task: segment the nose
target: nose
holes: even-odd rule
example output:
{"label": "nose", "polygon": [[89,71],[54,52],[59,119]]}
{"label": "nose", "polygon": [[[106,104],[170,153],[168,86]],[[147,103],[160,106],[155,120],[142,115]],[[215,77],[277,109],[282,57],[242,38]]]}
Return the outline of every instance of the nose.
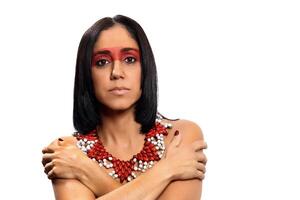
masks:
{"label": "nose", "polygon": [[117,79],[124,78],[124,74],[120,61],[116,60],[118,61],[113,62],[113,65],[111,74],[110,79],[113,80]]}

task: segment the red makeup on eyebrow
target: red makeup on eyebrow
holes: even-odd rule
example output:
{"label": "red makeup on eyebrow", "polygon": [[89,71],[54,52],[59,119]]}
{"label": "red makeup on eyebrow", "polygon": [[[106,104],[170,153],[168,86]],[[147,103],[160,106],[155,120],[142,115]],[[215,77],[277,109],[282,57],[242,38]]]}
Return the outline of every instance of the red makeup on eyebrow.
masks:
{"label": "red makeup on eyebrow", "polygon": [[113,60],[117,60],[121,61],[124,57],[131,55],[134,56],[137,61],[140,61],[140,53],[138,49],[129,47],[112,47],[110,48],[102,48],[96,51],[93,55],[93,66],[97,61],[97,59],[101,58]]}

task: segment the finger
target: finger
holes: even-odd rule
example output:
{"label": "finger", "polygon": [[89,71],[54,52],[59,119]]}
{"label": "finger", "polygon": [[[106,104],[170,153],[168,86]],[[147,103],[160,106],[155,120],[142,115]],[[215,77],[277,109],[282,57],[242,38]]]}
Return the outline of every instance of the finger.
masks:
{"label": "finger", "polygon": [[58,147],[63,144],[65,141],[63,138],[60,137],[56,139],[52,142],[49,144],[51,145],[47,146],[55,150],[56,148],[60,148]]}
{"label": "finger", "polygon": [[52,153],[59,147],[58,142],[58,140],[53,140],[55,141],[51,142],[48,146],[43,148],[42,153]]}
{"label": "finger", "polygon": [[169,145],[171,147],[178,147],[180,144],[182,140],[182,137],[178,130],[177,129],[174,133],[174,135]]}
{"label": "finger", "polygon": [[202,171],[197,170],[196,175],[197,173],[197,178],[201,179],[199,180],[204,180],[205,176],[203,172],[202,174]]}
{"label": "finger", "polygon": [[180,145],[182,141],[182,135],[181,133],[180,135],[178,131],[178,135],[176,135],[175,143],[176,147],[180,146]]}
{"label": "finger", "polygon": [[197,140],[193,142],[192,145],[195,151],[199,151],[207,148],[207,143],[205,141],[201,140]]}
{"label": "finger", "polygon": [[47,175],[48,179],[54,179],[56,176],[54,171],[55,169],[55,167],[53,167],[49,172]]}
{"label": "finger", "polygon": [[174,133],[173,137],[171,139],[170,144],[169,142],[168,148],[166,148],[163,154],[164,159],[165,158],[168,152],[168,150],[176,147],[176,144],[178,144],[178,140],[176,143],[176,140],[181,139],[177,137],[180,135],[178,130],[177,129]]}
{"label": "finger", "polygon": [[59,146],[63,145],[64,141],[62,138],[58,138],[57,143]]}
{"label": "finger", "polygon": [[174,133],[174,134],[170,142],[170,145],[176,138],[176,137],[179,133],[179,131],[177,129]]}
{"label": "finger", "polygon": [[42,163],[44,167],[47,163],[52,161],[52,159],[56,156],[52,153],[45,153],[42,158]]}
{"label": "finger", "polygon": [[197,162],[196,166],[197,170],[199,170],[203,173],[205,174],[206,170],[206,168],[204,164],[199,162]]}
{"label": "finger", "polygon": [[192,143],[192,147],[193,147],[195,151],[199,151],[207,148],[207,143],[205,141],[201,140],[197,140]]}
{"label": "finger", "polygon": [[48,175],[49,171],[51,171],[53,167],[54,166],[52,162],[50,162],[46,164],[44,168],[44,172]]}
{"label": "finger", "polygon": [[207,157],[206,156],[203,152],[197,152],[197,161],[203,163],[205,166],[207,162]]}
{"label": "finger", "polygon": [[49,146],[45,147],[42,149],[42,152],[43,154],[48,153],[52,153],[55,151],[53,149],[49,148]]}

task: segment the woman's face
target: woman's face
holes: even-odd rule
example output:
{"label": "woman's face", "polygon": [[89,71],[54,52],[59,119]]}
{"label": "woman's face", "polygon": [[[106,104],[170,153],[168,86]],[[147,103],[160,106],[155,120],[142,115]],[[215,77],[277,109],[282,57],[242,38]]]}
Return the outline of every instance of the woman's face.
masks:
{"label": "woman's face", "polygon": [[141,69],[139,48],[137,43],[130,35],[126,28],[121,25],[114,25],[114,26],[101,32],[94,46],[92,62],[92,71],[91,69],[93,83],[97,100],[103,104],[106,108],[114,110],[124,110],[132,107],[141,96]]}

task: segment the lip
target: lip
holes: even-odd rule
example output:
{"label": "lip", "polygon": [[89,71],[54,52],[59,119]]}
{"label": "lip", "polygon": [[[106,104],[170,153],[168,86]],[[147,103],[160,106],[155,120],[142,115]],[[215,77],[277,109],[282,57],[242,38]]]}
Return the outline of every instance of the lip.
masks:
{"label": "lip", "polygon": [[116,95],[122,95],[127,93],[127,91],[128,93],[130,89],[125,87],[115,87],[113,88],[108,91]]}

